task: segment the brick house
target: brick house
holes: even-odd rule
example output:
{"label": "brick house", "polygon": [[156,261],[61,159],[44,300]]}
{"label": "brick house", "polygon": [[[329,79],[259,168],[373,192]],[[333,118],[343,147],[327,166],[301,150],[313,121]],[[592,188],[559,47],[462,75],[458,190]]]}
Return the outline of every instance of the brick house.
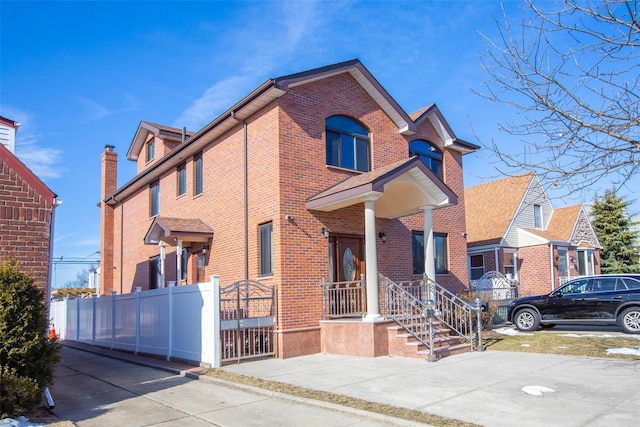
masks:
{"label": "brick house", "polygon": [[142,121],[127,152],[127,159],[137,162],[137,175],[118,189],[116,185],[117,153],[109,145],[102,156],[102,199],[101,292],[129,293],[136,287],[148,289],[171,283],[190,284],[208,280],[209,275],[219,275],[223,285],[244,279],[253,279],[277,288],[277,356],[288,357],[321,352],[322,279],[333,282],[365,277],[367,293],[367,313],[363,323],[374,324],[382,319],[378,273],[399,280],[420,279],[424,273],[454,292],[467,287],[467,269],[462,156],[480,148],[457,138],[435,104],[408,115],[357,59],[295,74],[268,80],[196,133]]}
{"label": "brick house", "polygon": [[599,243],[584,206],[580,204],[554,209],[536,173],[530,173],[507,178],[465,189],[467,236],[470,281],[477,280],[487,272],[496,271],[519,282],[519,296],[548,293],[571,278],[581,275],[599,274]]}
{"label": "brick house", "polygon": [[13,153],[15,137],[19,124],[0,116],[0,188],[0,263],[11,260],[17,260],[24,272],[33,278],[35,286],[41,289],[48,300],[51,283],[51,260],[53,245],[53,235],[56,200],[56,195],[27,167]]}

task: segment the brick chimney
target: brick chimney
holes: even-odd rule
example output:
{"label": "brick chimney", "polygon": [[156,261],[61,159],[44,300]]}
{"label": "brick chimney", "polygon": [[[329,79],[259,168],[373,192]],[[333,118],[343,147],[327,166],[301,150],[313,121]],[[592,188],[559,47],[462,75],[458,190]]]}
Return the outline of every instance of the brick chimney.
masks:
{"label": "brick chimney", "polygon": [[106,145],[105,150],[102,154],[101,195],[100,205],[101,211],[101,236],[100,259],[100,294],[109,296],[114,289],[114,228],[115,206],[105,203],[105,199],[113,194],[117,189],[117,154],[112,150],[116,147],[110,145]]}

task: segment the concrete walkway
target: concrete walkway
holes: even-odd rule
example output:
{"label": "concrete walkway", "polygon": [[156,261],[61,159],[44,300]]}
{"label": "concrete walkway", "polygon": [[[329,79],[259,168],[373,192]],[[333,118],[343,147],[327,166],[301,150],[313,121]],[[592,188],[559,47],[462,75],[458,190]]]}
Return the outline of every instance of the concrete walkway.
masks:
{"label": "concrete walkway", "polygon": [[[396,357],[369,358],[320,354],[282,360],[274,359],[228,366],[224,369],[232,372],[360,398],[370,401],[381,402],[488,426],[624,426],[635,427],[640,425],[640,363],[636,361],[492,351],[484,351],[452,356],[433,363],[415,359]],[[541,396],[530,395],[522,390],[528,386],[539,386],[554,390]]]}
{"label": "concrete walkway", "polygon": [[51,390],[55,403],[54,413],[62,420],[70,420],[80,427],[105,426],[179,426],[183,427],[220,426],[345,426],[372,427],[417,425],[406,421],[367,412],[266,391],[262,389],[236,385],[202,376],[200,381],[177,374],[198,371],[191,366],[101,349],[97,347],[77,345],[64,345],[61,352],[62,359],[56,370],[56,381]]}

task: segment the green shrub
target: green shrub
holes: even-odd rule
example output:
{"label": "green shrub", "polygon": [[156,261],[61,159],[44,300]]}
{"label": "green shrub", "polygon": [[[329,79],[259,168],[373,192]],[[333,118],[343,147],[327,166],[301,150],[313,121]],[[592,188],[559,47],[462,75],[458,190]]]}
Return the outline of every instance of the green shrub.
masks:
{"label": "green shrub", "polygon": [[33,280],[19,269],[18,262],[6,262],[0,268],[0,415],[14,417],[23,414],[33,408],[40,400],[43,389],[53,383],[55,366],[59,359],[59,346],[55,340],[50,340],[48,336],[48,326],[47,309],[42,291],[33,286]]}

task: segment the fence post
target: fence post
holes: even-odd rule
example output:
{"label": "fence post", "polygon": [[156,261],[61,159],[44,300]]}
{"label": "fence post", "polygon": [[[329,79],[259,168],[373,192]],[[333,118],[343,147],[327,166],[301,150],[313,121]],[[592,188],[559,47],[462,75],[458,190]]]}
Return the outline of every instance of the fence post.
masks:
{"label": "fence post", "polygon": [[80,298],[76,297],[76,305],[77,309],[76,318],[76,342],[79,342],[80,332]]}
{"label": "fence post", "polygon": [[214,334],[213,343],[213,367],[218,369],[221,365],[221,333],[220,326],[221,328],[220,311],[220,294],[219,275],[211,275],[213,306],[213,336]]}
{"label": "fence post", "polygon": [[173,320],[174,316],[173,309],[173,292],[172,290],[174,287],[171,283],[167,286],[168,298],[168,341],[167,356],[167,360],[170,361],[172,356],[173,334]]}
{"label": "fence post", "polygon": [[95,345],[96,327],[96,299],[95,294],[93,294],[92,299],[92,344]]}
{"label": "fence post", "polygon": [[140,300],[139,298],[141,290],[141,287],[135,287],[135,300],[136,318],[135,335],[136,333],[135,342],[135,354],[138,354],[139,349],[140,335]]}
{"label": "fence post", "polygon": [[482,332],[482,322],[481,318],[482,314],[482,307],[481,305],[482,299],[479,295],[475,300],[476,304],[477,318],[477,351],[481,352],[484,351],[483,347],[481,330]]}
{"label": "fence post", "polygon": [[111,349],[114,349],[115,345],[116,322],[116,291],[112,291],[111,294],[112,321],[111,332]]}

